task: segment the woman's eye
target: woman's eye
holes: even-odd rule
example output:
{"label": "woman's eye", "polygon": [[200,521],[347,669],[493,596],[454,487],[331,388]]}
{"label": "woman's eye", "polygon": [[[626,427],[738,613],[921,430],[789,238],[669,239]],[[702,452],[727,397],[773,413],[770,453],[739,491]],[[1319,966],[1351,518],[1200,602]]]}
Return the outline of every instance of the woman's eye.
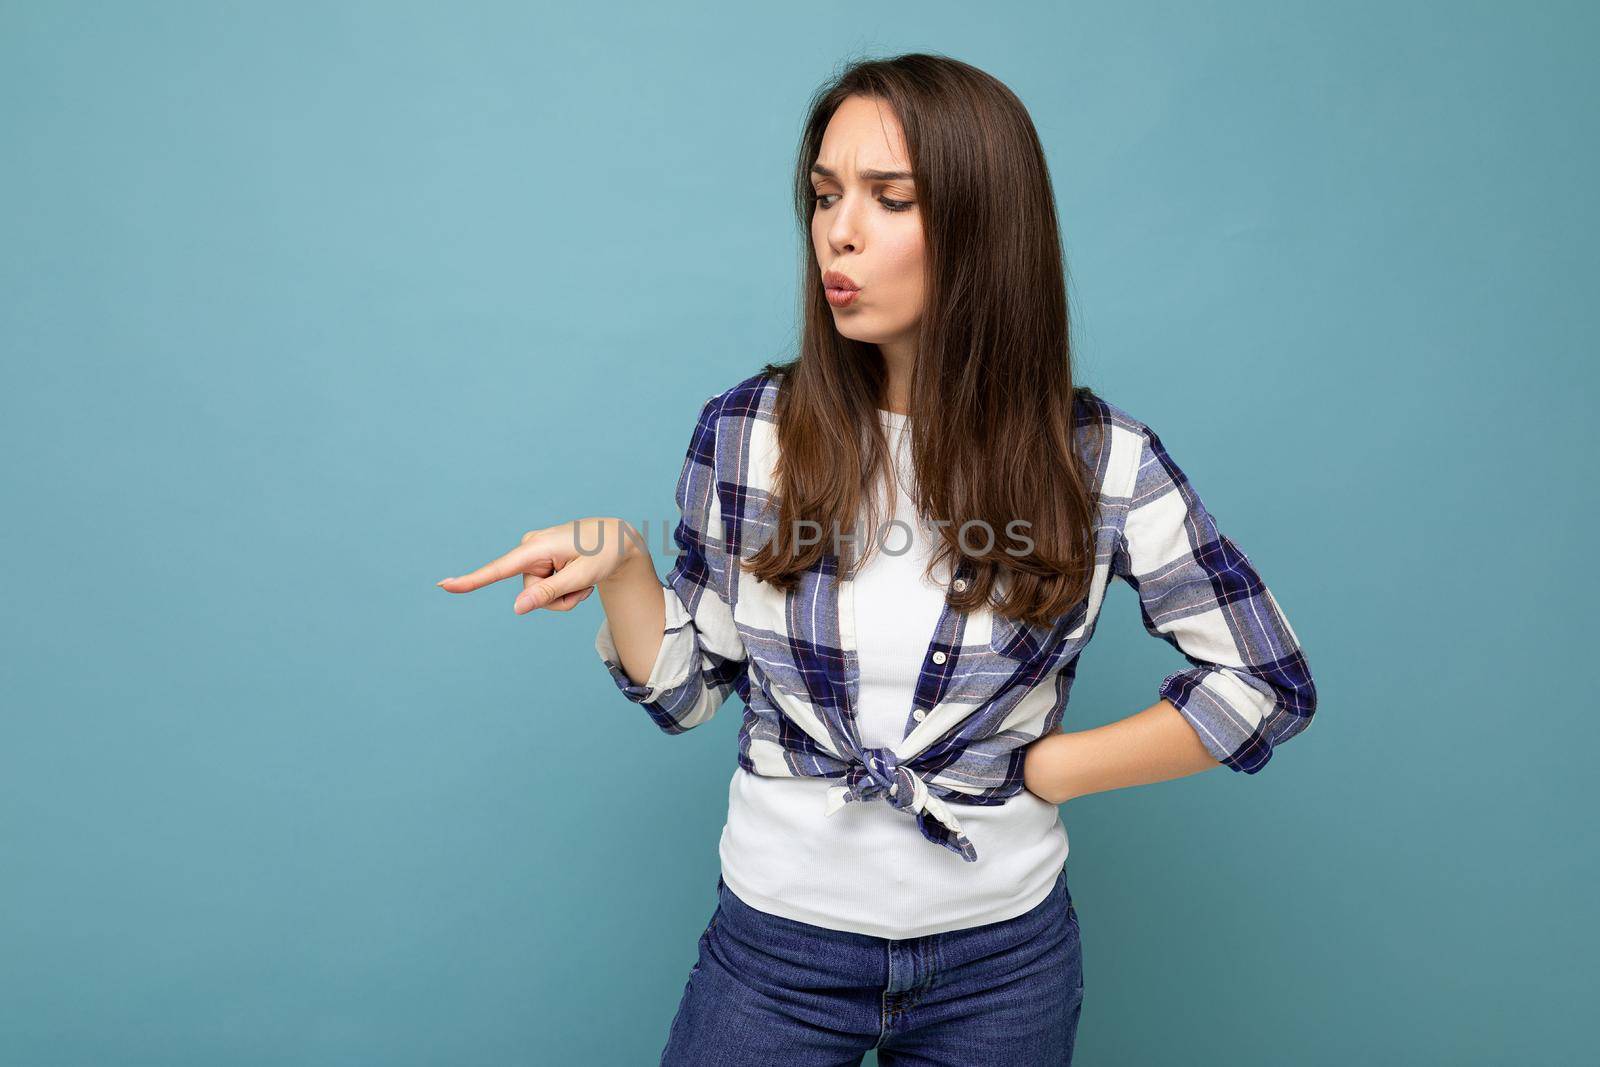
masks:
{"label": "woman's eye", "polygon": [[[915,203],[910,201],[899,201],[884,197],[878,197],[879,201],[883,203],[886,209],[893,212],[899,212],[909,210]],[[839,194],[818,194],[814,193],[812,198],[818,207],[825,210],[832,205],[824,202],[834,198]]]}

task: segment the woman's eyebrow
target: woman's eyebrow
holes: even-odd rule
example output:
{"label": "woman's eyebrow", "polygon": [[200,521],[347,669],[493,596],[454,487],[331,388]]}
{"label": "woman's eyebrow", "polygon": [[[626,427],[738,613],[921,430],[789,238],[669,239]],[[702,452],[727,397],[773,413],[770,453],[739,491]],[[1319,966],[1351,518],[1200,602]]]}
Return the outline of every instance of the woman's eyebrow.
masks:
{"label": "woman's eyebrow", "polygon": [[[862,181],[879,181],[910,180],[914,177],[911,173],[900,171],[890,171],[869,169],[860,171],[858,175]],[[813,173],[837,180],[837,174],[831,169],[820,164],[814,164],[811,169]]]}

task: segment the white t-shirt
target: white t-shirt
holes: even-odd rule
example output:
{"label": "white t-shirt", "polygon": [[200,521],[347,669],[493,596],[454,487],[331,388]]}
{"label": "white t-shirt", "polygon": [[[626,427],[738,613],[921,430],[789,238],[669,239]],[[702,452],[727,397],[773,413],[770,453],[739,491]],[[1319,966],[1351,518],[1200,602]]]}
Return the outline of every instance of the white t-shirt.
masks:
{"label": "white t-shirt", "polygon": [[[754,908],[807,923],[887,938],[904,939],[1013,918],[1046,898],[1067,857],[1068,841],[1057,807],[1024,790],[1000,805],[952,805],[979,856],[973,863],[949,850],[931,847],[909,815],[878,798],[845,805],[829,817],[824,814],[825,795],[838,779],[766,777],[736,767],[729,789],[729,813],[719,844],[722,879],[736,896]],[[942,564],[931,581],[922,576],[937,541],[937,530],[921,519],[906,488],[911,482],[909,417],[880,409],[899,473],[894,510],[880,513],[880,522],[898,518],[854,580],[859,681],[857,723],[863,746],[891,746],[901,739],[927,642],[939,619],[950,574]]]}

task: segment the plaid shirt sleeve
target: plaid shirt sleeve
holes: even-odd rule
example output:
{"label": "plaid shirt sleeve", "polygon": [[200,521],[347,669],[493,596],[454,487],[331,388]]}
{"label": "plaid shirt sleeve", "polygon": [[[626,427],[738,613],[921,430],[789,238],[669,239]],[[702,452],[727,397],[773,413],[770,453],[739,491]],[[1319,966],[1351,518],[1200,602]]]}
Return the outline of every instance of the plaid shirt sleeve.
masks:
{"label": "plaid shirt sleeve", "polygon": [[1183,472],[1173,461],[1157,435],[1145,425],[1141,453],[1122,534],[1111,569],[1138,593],[1145,630],[1175,646],[1192,666],[1168,674],[1158,690],[1191,725],[1210,754],[1232,770],[1255,773],[1267,763],[1275,747],[1306,729],[1313,715],[1317,696],[1306,658],[1288,620],[1246,555],[1219,528]]}
{"label": "plaid shirt sleeve", "polygon": [[718,532],[722,526],[717,489],[716,444],[721,394],[706,401],[699,415],[676,488],[676,502],[681,513],[673,533],[678,554],[662,586],[666,620],[659,653],[644,684],[635,684],[621,667],[608,618],[603,618],[594,645],[622,695],[644,707],[661,731],[676,735],[710,720],[735,688],[747,695],[748,656],[722,589],[731,588],[728,554]]}

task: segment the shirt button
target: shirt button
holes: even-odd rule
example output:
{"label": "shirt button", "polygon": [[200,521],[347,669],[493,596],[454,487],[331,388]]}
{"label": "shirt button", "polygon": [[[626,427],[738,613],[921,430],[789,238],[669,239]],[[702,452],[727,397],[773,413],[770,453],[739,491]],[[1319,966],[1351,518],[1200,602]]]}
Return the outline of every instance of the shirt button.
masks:
{"label": "shirt button", "polygon": [[913,716],[916,720],[921,721],[925,719],[927,714],[926,709],[918,708],[913,712]]}
{"label": "shirt button", "polygon": [[933,661],[937,664],[943,664],[947,658],[946,654],[942,651],[935,651],[932,657]]}
{"label": "shirt button", "polygon": [[965,590],[967,584],[965,579],[956,579],[953,584],[953,587],[956,592],[961,592]]}

